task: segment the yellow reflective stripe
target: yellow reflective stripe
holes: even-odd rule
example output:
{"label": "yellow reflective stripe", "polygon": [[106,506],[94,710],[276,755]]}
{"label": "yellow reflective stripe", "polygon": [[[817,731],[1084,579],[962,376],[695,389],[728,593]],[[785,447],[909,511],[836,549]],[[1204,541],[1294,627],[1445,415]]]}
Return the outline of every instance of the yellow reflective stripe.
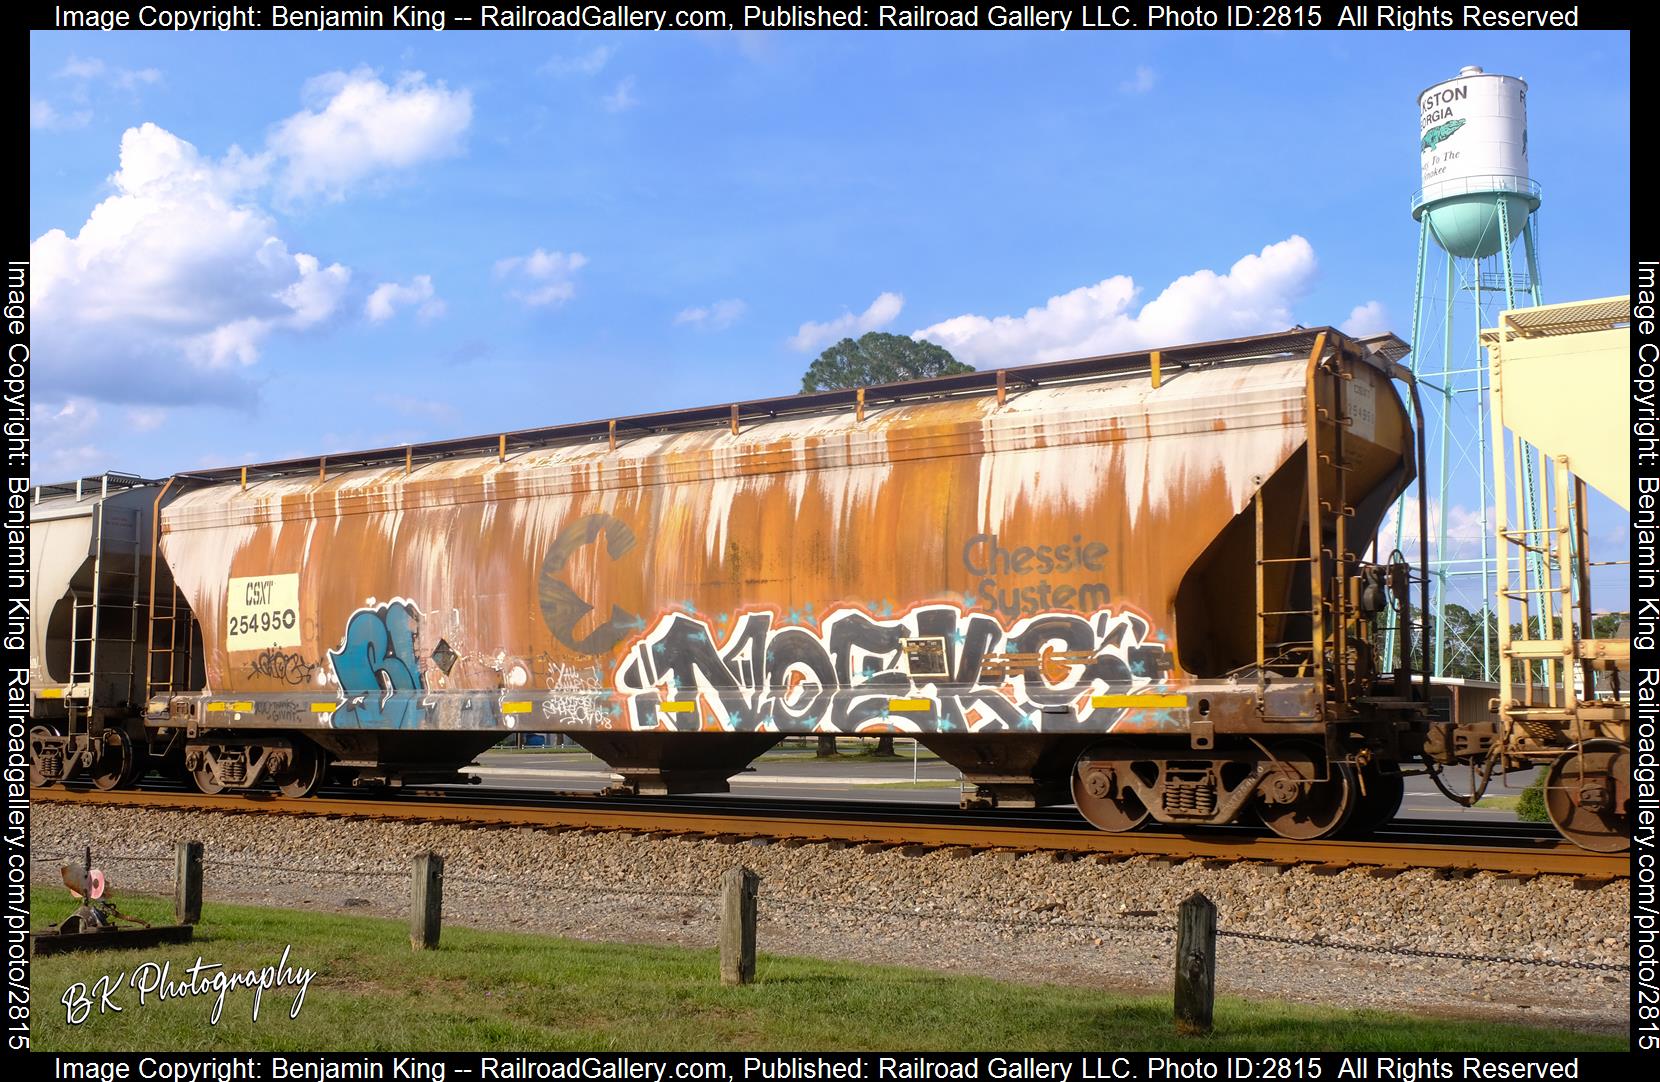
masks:
{"label": "yellow reflective stripe", "polygon": [[677,713],[696,712],[697,705],[695,701],[669,701],[661,703],[659,708],[664,712]]}
{"label": "yellow reflective stripe", "polygon": [[254,709],[254,704],[251,702],[234,702],[229,705],[231,710],[239,712],[252,712]]}
{"label": "yellow reflective stripe", "polygon": [[332,702],[313,702],[310,706],[310,711],[314,713],[331,713],[337,710],[339,704]]}
{"label": "yellow reflective stripe", "polygon": [[65,695],[65,690],[62,688],[45,688],[38,691],[38,697],[49,699],[62,699]]}
{"label": "yellow reflective stripe", "polygon": [[1189,702],[1188,696],[1183,694],[1112,694],[1091,696],[1091,706],[1097,708],[1130,708],[1135,709],[1186,708]]}
{"label": "yellow reflective stripe", "polygon": [[887,708],[889,712],[927,712],[934,706],[930,699],[889,699]]}
{"label": "yellow reflective stripe", "polygon": [[526,701],[512,701],[502,703],[501,709],[504,714],[522,714],[531,712],[533,704]]}
{"label": "yellow reflective stripe", "polygon": [[223,702],[209,702],[205,708],[207,712],[225,712],[227,709],[227,704]]}

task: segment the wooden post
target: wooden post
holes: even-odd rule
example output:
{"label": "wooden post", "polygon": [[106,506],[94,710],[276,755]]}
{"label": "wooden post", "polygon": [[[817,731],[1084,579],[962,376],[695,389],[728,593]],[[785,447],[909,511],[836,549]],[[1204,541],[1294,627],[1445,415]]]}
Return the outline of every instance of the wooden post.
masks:
{"label": "wooden post", "polygon": [[441,924],[443,859],[439,855],[430,851],[416,855],[413,862],[410,938],[413,950],[436,949],[439,942]]}
{"label": "wooden post", "polygon": [[175,915],[178,923],[192,925],[200,922],[202,909],[203,869],[203,843],[199,841],[180,841],[175,843],[176,861],[175,892]]}
{"label": "wooden post", "polygon": [[1213,1025],[1216,922],[1216,907],[1205,895],[1196,891],[1179,905],[1175,967],[1174,1014],[1177,1031],[1184,1034],[1207,1034]]}
{"label": "wooden post", "polygon": [[734,867],[725,873],[722,880],[719,940],[721,982],[726,985],[748,984],[754,981],[756,961],[756,923],[759,876],[748,868]]}

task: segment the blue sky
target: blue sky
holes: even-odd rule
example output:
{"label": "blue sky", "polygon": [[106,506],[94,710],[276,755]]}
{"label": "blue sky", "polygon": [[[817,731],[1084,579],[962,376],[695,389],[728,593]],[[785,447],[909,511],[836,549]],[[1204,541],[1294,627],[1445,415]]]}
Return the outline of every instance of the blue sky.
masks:
{"label": "blue sky", "polygon": [[30,218],[36,288],[34,425],[38,481],[115,468],[147,475],[788,393],[819,348],[845,332],[930,333],[982,366],[1331,322],[1408,329],[1417,233],[1407,203],[1418,182],[1416,92],[1472,63],[1529,80],[1531,161],[1545,195],[1541,223],[1546,301],[1623,293],[1629,248],[1629,38],[1626,34],[542,33],[35,34],[31,37]]}

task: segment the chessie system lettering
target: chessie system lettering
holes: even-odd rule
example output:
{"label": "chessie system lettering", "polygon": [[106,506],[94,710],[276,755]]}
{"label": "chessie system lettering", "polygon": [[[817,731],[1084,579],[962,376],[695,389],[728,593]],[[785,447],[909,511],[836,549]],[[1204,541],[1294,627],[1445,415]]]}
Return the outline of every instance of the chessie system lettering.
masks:
{"label": "chessie system lettering", "polygon": [[[1106,544],[1075,535],[1068,542],[1004,548],[994,532],[971,536],[961,550],[964,568],[979,579],[975,592],[976,607],[1014,617],[1061,608],[1089,612],[1105,607],[1110,598],[1110,590],[1104,582],[1053,584],[1047,576],[1104,572],[1104,559],[1109,550]],[[1005,585],[1007,578],[1028,580]],[[1045,576],[1034,583],[1029,576]]]}

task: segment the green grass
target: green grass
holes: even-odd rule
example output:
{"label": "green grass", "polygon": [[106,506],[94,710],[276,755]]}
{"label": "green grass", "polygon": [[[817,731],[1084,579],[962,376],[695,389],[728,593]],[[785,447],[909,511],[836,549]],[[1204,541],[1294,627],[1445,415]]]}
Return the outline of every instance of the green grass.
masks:
{"label": "green grass", "polygon": [[[33,962],[33,1047],[45,1051],[167,1050],[424,1051],[445,1050],[1059,1049],[1197,1051],[1576,1051],[1626,1048],[1623,1038],[1567,1031],[1222,998],[1218,1003],[1216,1033],[1201,1038],[1175,1036],[1168,997],[1121,996],[1097,989],[1022,985],[915,970],[761,955],[758,984],[733,989],[719,985],[713,951],[590,943],[449,927],[439,951],[412,953],[401,921],[210,904],[195,943],[188,946],[46,957]],[[266,992],[258,1022],[251,1021],[251,991],[231,991],[217,1026],[207,1024],[213,997],[137,1003],[137,992],[122,986],[115,997],[122,1013],[90,1016],[82,1025],[68,1026],[61,1000],[66,988],[150,962],[171,961],[176,978],[200,956],[229,968],[271,965],[291,945],[290,963],[317,970],[297,1019],[289,1018],[293,990]],[[63,891],[40,891],[32,897],[36,927],[66,914]],[[167,923],[169,906],[159,899],[131,898],[122,901],[130,914]]]}

